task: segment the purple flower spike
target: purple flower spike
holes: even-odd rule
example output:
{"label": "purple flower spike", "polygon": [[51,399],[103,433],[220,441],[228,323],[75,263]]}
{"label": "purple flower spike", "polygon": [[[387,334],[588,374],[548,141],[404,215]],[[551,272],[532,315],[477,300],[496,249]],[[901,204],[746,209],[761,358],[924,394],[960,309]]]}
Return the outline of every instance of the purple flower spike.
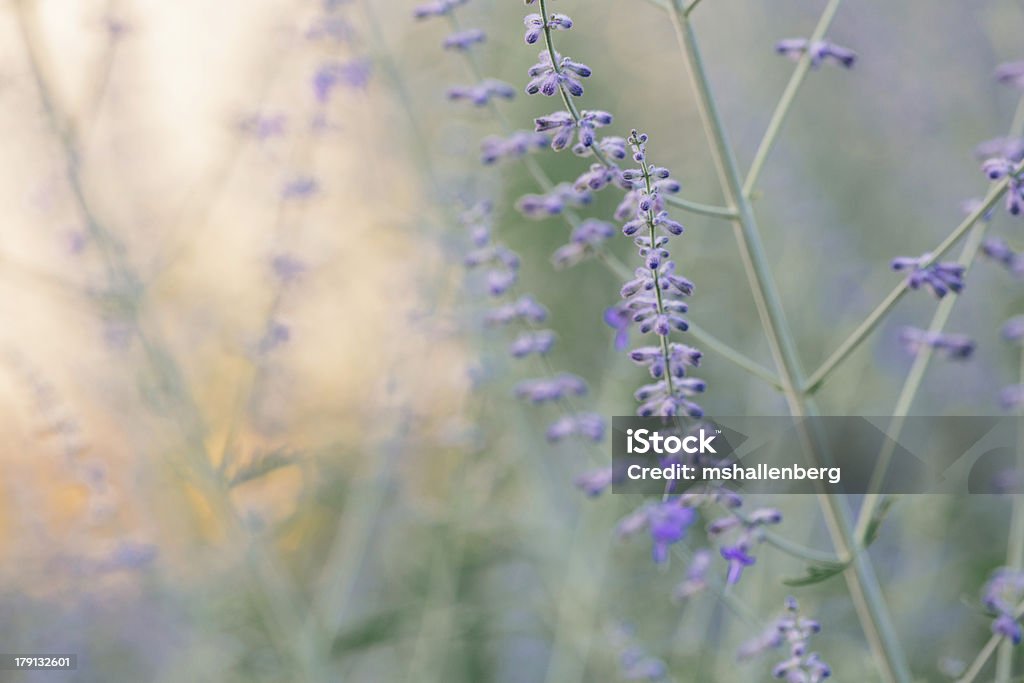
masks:
{"label": "purple flower spike", "polygon": [[487,79],[478,84],[467,86],[456,86],[449,88],[446,94],[447,98],[452,101],[468,101],[479,107],[488,105],[493,98],[513,99],[515,95],[515,89],[506,83],[493,79]]}
{"label": "purple flower spike", "polygon": [[505,138],[494,136],[486,137],[481,144],[481,162],[486,165],[490,165],[502,160],[508,160],[521,158],[531,152],[542,150],[550,144],[550,135],[528,131],[517,131]]}
{"label": "purple flower spike", "polygon": [[910,327],[906,327],[901,331],[900,340],[906,350],[913,355],[917,354],[921,349],[927,347],[944,352],[951,360],[964,360],[970,358],[974,351],[976,346],[974,341],[965,335],[933,332]]}
{"label": "purple flower spike", "polygon": [[583,87],[578,78],[588,78],[592,72],[589,67],[565,57],[555,54],[555,62],[552,62],[551,54],[547,50],[539,53],[539,61],[527,71],[531,79],[526,88],[527,94],[542,94],[546,96],[554,96],[560,88],[572,96],[577,97],[583,95]]}

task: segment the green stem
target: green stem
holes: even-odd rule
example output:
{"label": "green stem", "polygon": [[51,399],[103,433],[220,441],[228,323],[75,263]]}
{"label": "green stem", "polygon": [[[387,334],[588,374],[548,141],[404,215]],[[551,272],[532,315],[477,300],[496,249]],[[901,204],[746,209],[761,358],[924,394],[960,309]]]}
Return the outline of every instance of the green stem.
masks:
{"label": "green stem", "polygon": [[[795,99],[805,79],[810,71],[812,62],[811,52],[808,48],[801,56],[774,110],[768,126],[756,152],[743,186],[743,195],[750,198],[767,158],[771,151]],[[841,0],[831,0],[819,20],[808,41],[808,45],[821,40],[830,26],[841,3]]]}
{"label": "green stem", "polygon": [[[867,493],[859,513],[856,525],[856,536],[861,546],[866,541],[865,536],[877,508],[883,497],[880,490],[892,456],[911,406],[919,390],[934,353],[930,346],[924,345],[916,354],[893,410],[893,418],[886,433],[888,437],[873,470]],[[965,275],[975,262],[989,224],[983,221],[976,226],[968,237],[958,261],[965,269]],[[960,296],[951,293],[940,302],[928,328],[929,333],[942,333]]]}
{"label": "green stem", "polygon": [[[847,358],[874,330],[885,316],[909,290],[905,277],[831,355],[810,376],[803,388],[804,392],[810,394],[815,393],[841,362]],[[933,264],[947,252],[965,234],[1003,197],[1008,187],[1008,179],[1004,178],[991,186],[987,195],[980,205],[967,216],[938,247],[930,253],[930,257],[922,263],[922,267]]]}
{"label": "green stem", "polygon": [[[686,56],[687,68],[697,97],[704,128],[709,139],[723,190],[738,212],[735,228],[743,262],[765,332],[782,381],[783,389],[792,414],[797,418],[816,414],[816,407],[800,390],[802,372],[795,348],[767,262],[750,202],[743,192],[743,185],[707,77],[694,32],[680,0],[675,0],[672,15],[677,38]],[[854,539],[845,507],[835,497],[821,493],[818,497],[839,558],[850,563],[845,575],[858,616],[886,680],[907,683],[911,677],[870,562],[863,553],[855,553]],[[817,453],[810,434],[806,434],[805,444],[811,454]]]}
{"label": "green stem", "polygon": [[[1015,488],[1011,504],[1011,518],[1007,546],[1007,566],[1013,570],[1021,570],[1024,566],[1024,495],[1020,490],[1020,476],[1024,469],[1024,428],[1021,424],[1022,420],[1018,419],[1018,441],[1015,484]],[[1012,679],[1015,645],[1005,638],[997,651],[996,670],[996,683],[1007,683]],[[1021,348],[1018,373],[1021,384],[1024,384],[1024,347]]]}
{"label": "green stem", "polygon": [[[957,679],[956,683],[973,683],[982,670],[1005,637],[999,634],[993,634],[982,648],[978,654],[961,678]],[[1024,615],[1024,601],[1017,606],[1014,614],[1017,619]]]}

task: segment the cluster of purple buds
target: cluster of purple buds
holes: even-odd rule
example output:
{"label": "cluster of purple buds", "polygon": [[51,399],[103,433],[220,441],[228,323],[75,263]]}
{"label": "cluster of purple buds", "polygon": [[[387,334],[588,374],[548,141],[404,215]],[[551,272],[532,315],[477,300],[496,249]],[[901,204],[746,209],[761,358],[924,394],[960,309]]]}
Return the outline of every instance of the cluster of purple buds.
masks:
{"label": "cluster of purple buds", "polygon": [[612,225],[606,222],[595,219],[586,219],[572,231],[569,243],[558,248],[551,257],[557,267],[567,267],[575,265],[598,250],[602,244],[614,235],[614,229]]}
{"label": "cluster of purple buds", "polygon": [[1018,278],[1024,277],[1024,254],[1016,252],[1003,240],[999,238],[989,238],[983,244],[982,249],[982,253],[987,257],[1006,267],[1011,274]]}
{"label": "cluster of purple buds", "polygon": [[930,263],[932,255],[927,253],[919,257],[898,257],[892,260],[891,266],[894,271],[910,271],[907,277],[907,284],[912,289],[917,289],[924,285],[930,288],[937,298],[942,298],[950,292],[959,293],[964,289],[964,275],[966,270],[963,265],[953,262]]}
{"label": "cluster of purple buds", "polygon": [[622,519],[617,525],[616,532],[621,537],[632,535],[646,529],[652,541],[652,557],[655,563],[663,563],[667,561],[670,546],[683,540],[689,528],[697,519],[697,513],[694,508],[682,504],[679,497],[663,501],[646,503]]}
{"label": "cluster of purple buds", "polygon": [[555,151],[559,151],[567,147],[576,133],[577,143],[573,148],[575,153],[582,155],[596,143],[596,129],[610,125],[613,119],[610,113],[597,110],[583,110],[578,121],[569,113],[565,111],[559,111],[535,119],[535,131],[539,133],[552,131],[551,146]]}
{"label": "cluster of purple buds", "polygon": [[757,656],[767,651],[785,646],[789,647],[789,657],[775,665],[772,670],[773,677],[792,683],[818,683],[831,676],[831,669],[815,652],[807,653],[809,638],[821,631],[820,622],[801,616],[797,601],[790,596],[785,601],[786,613],[771,624],[764,633],[741,646],[738,655],[738,659],[745,660]]}
{"label": "cluster of purple buds", "polygon": [[818,68],[823,62],[830,61],[846,68],[852,68],[857,59],[856,53],[850,49],[822,40],[811,43],[805,38],[795,38],[780,40],[775,47],[776,52],[795,61],[799,60],[805,53],[809,53],[811,68]]}
{"label": "cluster of purple buds", "polygon": [[539,93],[546,96],[553,96],[563,89],[572,96],[577,97],[583,95],[583,86],[579,79],[588,77],[592,75],[592,70],[586,65],[555,53],[553,62],[551,53],[545,50],[539,53],[537,62],[527,72],[530,79],[525,89],[526,93],[532,95]]}
{"label": "cluster of purple buds", "polygon": [[985,607],[996,614],[991,627],[993,633],[1008,638],[1015,646],[1021,643],[1023,633],[1019,618],[1018,609],[1024,597],[1024,572],[1007,568],[1001,568],[994,571],[988,582],[984,586],[982,592],[982,601]]}
{"label": "cluster of purple buds", "polygon": [[553,13],[546,21],[540,14],[532,13],[523,18],[526,29],[524,38],[526,43],[531,45],[537,43],[545,29],[552,30],[567,30],[572,28],[573,22],[569,17],[563,14]]}
{"label": "cluster of purple buds", "polygon": [[760,508],[744,518],[734,513],[715,519],[708,525],[707,532],[711,537],[720,539],[729,536],[733,539],[731,543],[720,545],[720,554],[728,563],[727,584],[736,584],[740,579],[745,568],[753,565],[757,559],[750,553],[764,539],[764,526],[775,525],[782,521],[782,514],[775,508]]}
{"label": "cluster of purple buds", "polygon": [[930,348],[934,350],[944,352],[948,358],[955,360],[965,360],[971,357],[976,347],[975,341],[965,335],[936,332],[910,327],[904,327],[900,334],[900,341],[909,354],[916,355],[923,348]]}
{"label": "cluster of purple buds", "polygon": [[[465,266],[474,269],[484,269],[484,277],[487,293],[493,297],[504,297],[518,280],[519,256],[504,245],[493,241],[489,224],[491,209],[489,204],[483,203],[466,212],[462,219],[469,227],[473,247],[464,258]],[[554,331],[533,327],[547,319],[547,310],[531,297],[523,296],[517,299],[501,303],[487,312],[486,323],[493,325],[507,325],[518,322],[524,327],[511,342],[507,351],[513,357],[544,356],[550,352],[557,340]],[[560,373],[554,376],[525,380],[515,387],[516,396],[537,404],[560,401],[587,393],[587,385],[581,377],[567,373]],[[595,413],[569,411],[548,427],[547,436],[550,441],[560,441],[570,436],[577,436],[597,442],[604,440],[605,420]]]}
{"label": "cluster of purple buds", "polygon": [[531,152],[541,150],[547,147],[550,142],[550,135],[528,131],[517,131],[507,137],[491,136],[484,139],[481,144],[481,162],[486,165],[490,165],[502,160],[516,159],[521,158]]}
{"label": "cluster of purple buds", "polygon": [[479,84],[462,86],[454,86],[448,89],[446,95],[450,101],[468,101],[479,107],[488,105],[493,98],[513,99],[515,95],[515,89],[506,83],[495,79],[486,79]]}
{"label": "cluster of purple buds", "polygon": [[561,214],[568,207],[580,207],[591,203],[593,198],[589,191],[580,191],[567,183],[560,183],[545,194],[531,194],[522,196],[515,206],[524,216],[534,219],[540,219]]}
{"label": "cluster of purple buds", "polygon": [[1011,159],[1003,157],[997,157],[986,160],[982,165],[982,170],[990,180],[997,180],[1007,177],[1008,183],[1005,206],[1007,211],[1014,216],[1021,215],[1024,210],[1024,178],[1019,163]]}

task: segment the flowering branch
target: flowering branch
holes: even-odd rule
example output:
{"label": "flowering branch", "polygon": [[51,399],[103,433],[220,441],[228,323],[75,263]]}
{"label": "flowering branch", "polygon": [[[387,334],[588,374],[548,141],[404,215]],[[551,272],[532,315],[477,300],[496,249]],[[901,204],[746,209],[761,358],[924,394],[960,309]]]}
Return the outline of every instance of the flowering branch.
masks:
{"label": "flowering branch", "polygon": [[[766,333],[792,414],[797,417],[812,414],[817,410],[801,390],[802,371],[760,240],[756,220],[748,198],[744,194],[737,167],[712,95],[694,33],[681,0],[674,0],[672,18],[678,40],[684,52],[691,80],[698,97],[702,119],[709,140],[723,190],[736,209],[735,232],[761,321]],[[844,572],[862,625],[887,679],[902,682],[911,680],[909,669],[896,637],[876,578],[869,562],[862,553],[855,552],[853,533],[843,505],[831,496],[820,494],[819,499],[838,554],[850,560],[850,567]],[[812,454],[816,452],[812,434],[807,434],[807,445]]]}

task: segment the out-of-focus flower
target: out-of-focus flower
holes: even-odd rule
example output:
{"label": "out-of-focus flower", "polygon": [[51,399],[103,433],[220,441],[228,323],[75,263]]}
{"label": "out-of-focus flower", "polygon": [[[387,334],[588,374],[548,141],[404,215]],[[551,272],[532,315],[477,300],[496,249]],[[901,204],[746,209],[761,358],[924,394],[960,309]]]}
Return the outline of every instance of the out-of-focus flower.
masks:
{"label": "out-of-focus flower", "polygon": [[849,69],[855,64],[857,57],[855,52],[847,48],[822,40],[811,43],[805,38],[794,38],[779,41],[775,47],[776,52],[795,61],[800,59],[805,52],[810,54],[810,63],[812,68],[818,68],[821,64],[829,61]]}

